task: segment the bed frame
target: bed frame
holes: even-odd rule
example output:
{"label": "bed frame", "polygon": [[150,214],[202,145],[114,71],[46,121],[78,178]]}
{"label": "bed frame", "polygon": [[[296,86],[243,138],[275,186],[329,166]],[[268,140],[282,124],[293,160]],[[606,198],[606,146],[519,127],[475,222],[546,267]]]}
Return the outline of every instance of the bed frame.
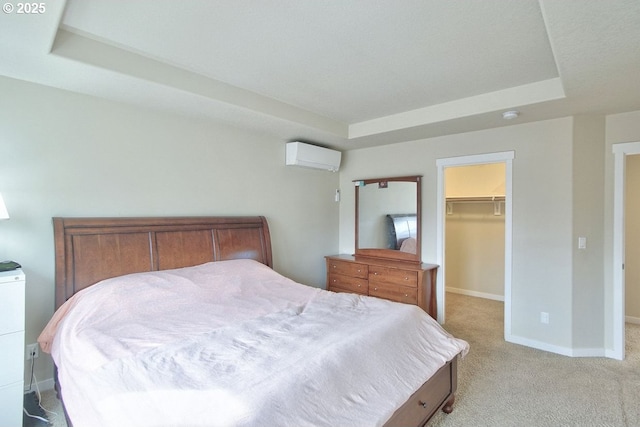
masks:
{"label": "bed frame", "polygon": [[[263,216],[249,217],[158,217],[136,218],[53,218],[55,249],[55,305],[56,309],[77,292],[104,279],[132,273],[162,270],[198,265],[206,262],[245,258],[254,259],[272,268],[271,240],[267,221]],[[447,413],[451,412],[457,385],[457,355],[427,381],[411,398],[394,413],[385,426],[423,426],[440,409]],[[56,375],[56,389],[62,402],[62,395]],[[73,426],[67,416],[68,426]]]}
{"label": "bed frame", "polygon": [[271,241],[265,217],[174,217],[170,218],[53,218],[55,247],[56,309],[75,293],[104,279],[132,273],[163,270],[198,265],[206,262],[244,258],[250,258],[272,267]]}

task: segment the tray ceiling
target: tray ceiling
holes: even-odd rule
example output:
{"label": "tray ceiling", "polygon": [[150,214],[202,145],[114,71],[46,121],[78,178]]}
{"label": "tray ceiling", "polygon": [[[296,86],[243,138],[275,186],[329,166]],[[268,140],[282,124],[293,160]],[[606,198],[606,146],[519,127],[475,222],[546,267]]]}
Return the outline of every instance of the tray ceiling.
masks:
{"label": "tray ceiling", "polygon": [[[284,140],[301,139],[343,149],[350,149],[577,114],[606,114],[640,109],[640,3],[634,0],[539,0],[467,0],[452,2],[440,0],[364,1],[269,0],[231,0],[170,2],[165,0],[118,2],[107,0],[72,0],[46,3],[47,11],[40,15],[3,14],[0,47],[2,75],[118,101],[206,119],[211,119],[268,133]],[[503,121],[501,112],[516,109],[522,114],[515,120]]]}

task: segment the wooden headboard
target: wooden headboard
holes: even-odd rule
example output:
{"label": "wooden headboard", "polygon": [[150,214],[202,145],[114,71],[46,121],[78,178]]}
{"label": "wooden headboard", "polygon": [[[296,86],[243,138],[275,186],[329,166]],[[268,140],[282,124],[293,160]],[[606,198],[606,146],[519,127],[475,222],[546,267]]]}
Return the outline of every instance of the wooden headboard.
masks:
{"label": "wooden headboard", "polygon": [[178,217],[122,218],[53,218],[55,249],[55,305],[56,309],[75,293],[101,280],[126,274],[170,269],[198,265],[206,262],[244,258],[254,259],[272,268],[271,241],[267,222],[263,216],[249,217]]}

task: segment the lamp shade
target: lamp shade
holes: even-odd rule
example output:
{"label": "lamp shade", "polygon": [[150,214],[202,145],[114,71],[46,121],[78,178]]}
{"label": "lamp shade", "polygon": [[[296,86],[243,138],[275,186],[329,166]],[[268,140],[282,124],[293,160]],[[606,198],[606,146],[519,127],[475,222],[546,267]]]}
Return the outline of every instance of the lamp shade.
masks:
{"label": "lamp shade", "polygon": [[5,204],[1,194],[0,195],[0,219],[9,219],[9,215]]}

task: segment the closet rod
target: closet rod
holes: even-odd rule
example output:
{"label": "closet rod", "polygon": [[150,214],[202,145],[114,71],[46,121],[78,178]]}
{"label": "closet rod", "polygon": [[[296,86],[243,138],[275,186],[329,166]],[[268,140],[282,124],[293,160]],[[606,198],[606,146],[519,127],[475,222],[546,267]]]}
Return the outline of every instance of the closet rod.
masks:
{"label": "closet rod", "polygon": [[476,196],[474,197],[447,197],[446,200],[447,203],[455,203],[476,202],[496,202],[505,201],[505,196]]}

